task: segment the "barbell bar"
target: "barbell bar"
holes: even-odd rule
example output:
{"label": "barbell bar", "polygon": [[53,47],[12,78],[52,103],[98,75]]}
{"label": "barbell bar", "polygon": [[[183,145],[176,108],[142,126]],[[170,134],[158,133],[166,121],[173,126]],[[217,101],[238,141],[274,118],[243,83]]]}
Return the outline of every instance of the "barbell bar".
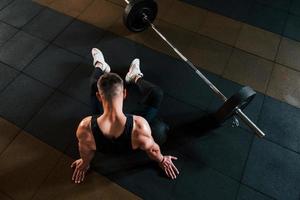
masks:
{"label": "barbell bar", "polygon": [[188,64],[188,65],[212,90],[224,103],[216,112],[215,115],[216,119],[220,122],[223,122],[232,116],[236,115],[247,125],[260,137],[264,137],[265,133],[242,111],[253,99],[256,94],[254,90],[247,86],[242,88],[238,93],[234,94],[231,98],[227,99],[227,97],[210,81],[202,74],[194,64],[190,61],[168,40],[158,29],[153,23],[157,15],[158,9],[157,3],[153,0],[124,0],[127,4],[123,17],[123,21],[125,25],[130,31],[135,32],[141,32],[145,30],[149,27],[165,42],[166,42],[181,59]]}

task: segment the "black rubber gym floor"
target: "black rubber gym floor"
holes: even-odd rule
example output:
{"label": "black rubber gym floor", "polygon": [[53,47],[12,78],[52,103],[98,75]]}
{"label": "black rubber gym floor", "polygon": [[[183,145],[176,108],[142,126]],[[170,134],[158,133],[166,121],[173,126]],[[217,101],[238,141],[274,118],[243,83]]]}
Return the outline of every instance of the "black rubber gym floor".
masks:
{"label": "black rubber gym floor", "polygon": [[[93,46],[102,50],[113,71],[117,72],[124,76],[133,58],[141,58],[141,67],[147,79],[161,86],[166,94],[160,113],[172,126],[169,142],[162,148],[164,154],[170,153],[179,157],[176,164],[181,172],[177,180],[170,180],[164,177],[157,165],[147,159],[145,154],[139,152],[133,155],[97,155],[94,169],[144,199],[244,199],[281,199],[298,200],[300,196],[300,120],[300,109],[261,94],[260,93],[244,112],[267,134],[264,139],[257,138],[245,125],[232,129],[230,120],[222,126],[208,131],[204,134],[202,126],[208,113],[222,105],[209,89],[183,62],[126,39],[63,15],[26,0],[0,1],[0,73],[0,115],[41,140],[74,158],[78,158],[77,145],[75,138],[75,131],[79,121],[90,113],[89,96],[89,77],[93,68],[89,51]],[[225,95],[230,96],[242,86],[208,72],[202,71]],[[137,96],[132,94],[125,103],[125,110],[129,112],[136,108]],[[192,127],[186,124],[198,119],[198,124]]]}
{"label": "black rubber gym floor", "polygon": [[295,40],[300,41],[300,0],[182,0],[184,2],[210,10],[232,18],[264,29],[284,36]]}

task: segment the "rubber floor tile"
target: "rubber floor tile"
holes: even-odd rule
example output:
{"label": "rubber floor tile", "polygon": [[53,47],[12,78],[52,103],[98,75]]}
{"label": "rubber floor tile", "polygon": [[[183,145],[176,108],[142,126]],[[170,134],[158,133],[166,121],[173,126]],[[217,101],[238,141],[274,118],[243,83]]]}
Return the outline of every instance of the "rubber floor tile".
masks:
{"label": "rubber floor tile", "polygon": [[44,6],[48,6],[55,0],[32,0],[32,1]]}
{"label": "rubber floor tile", "polygon": [[0,91],[2,91],[13,79],[17,76],[19,72],[10,67],[7,66],[7,65],[0,63]]}
{"label": "rubber floor tile", "polygon": [[104,33],[104,31],[103,31],[85,23],[79,21],[75,21],[56,38],[55,43],[56,44],[69,50],[83,56],[86,56],[97,43],[101,38]]}
{"label": "rubber floor tile", "polygon": [[223,74],[223,77],[236,82],[243,85],[249,85],[254,89],[260,92],[264,93],[267,88],[268,82],[270,78],[274,63],[272,62],[245,52],[238,49],[234,49],[233,53]]}
{"label": "rubber floor tile", "polygon": [[288,12],[283,10],[270,7],[262,4],[256,3],[250,10],[246,22],[252,25],[257,26],[266,30],[273,32],[273,33],[282,34],[288,14]]}
{"label": "rubber floor tile", "polygon": [[62,84],[66,78],[70,75],[73,70],[76,69],[83,60],[80,56],[73,54],[63,49],[53,45],[50,45],[47,49],[42,52],[29,66],[24,69],[24,72],[50,86],[55,88]]}
{"label": "rubber floor tile", "polygon": [[78,102],[77,101],[58,92],[56,92],[33,118],[28,124],[25,128],[26,131],[38,138],[49,145],[54,147],[62,151],[66,150],[67,145],[76,137],[76,131],[78,126],[80,122],[84,117],[88,116],[90,112],[90,108],[83,104]]}
{"label": "rubber floor tile", "polygon": [[18,199],[22,200],[31,199],[35,192],[39,187],[58,161],[61,154],[57,151],[33,137],[26,133],[22,131],[16,138],[5,151],[1,154],[0,159],[1,164],[0,169],[1,182],[0,185],[1,190],[12,197],[14,199]]}
{"label": "rubber floor tile", "polygon": [[291,0],[290,6],[290,10],[289,11],[293,14],[300,15],[300,2],[297,0]]}
{"label": "rubber floor tile", "polygon": [[[208,9],[221,14],[222,15],[229,16],[232,11],[234,7],[236,0],[213,0],[208,3]],[[206,3],[204,4],[207,4],[207,0],[203,1],[203,0],[201,1]]]}
{"label": "rubber floor tile", "polygon": [[9,39],[18,31],[17,29],[11,26],[4,23],[0,22],[0,46],[1,46]]}
{"label": "rubber floor tile", "polygon": [[207,134],[206,136],[197,138],[196,135],[194,140],[186,145],[182,146],[180,150],[184,155],[188,155],[193,161],[195,163],[202,162],[224,174],[237,180],[237,181],[241,179],[244,167],[246,163],[248,154],[252,140],[254,135],[240,128],[233,128],[229,125],[224,125],[224,126],[214,130]]}
{"label": "rubber floor tile", "polygon": [[19,133],[20,129],[13,124],[9,122],[2,118],[0,118],[0,128],[1,132],[0,137],[1,137],[0,144],[0,154],[4,151],[6,147],[10,144],[18,133]]}
{"label": "rubber floor tile", "polygon": [[109,1],[114,3],[124,8],[128,5],[127,4],[125,1],[113,0],[109,0]]}
{"label": "rubber floor tile", "polygon": [[197,32],[208,37],[216,40],[229,45],[234,46],[235,43],[239,34],[242,24],[241,22],[232,19],[209,11],[205,17],[204,22],[200,27],[199,31]]}
{"label": "rubber floor tile", "polygon": [[59,90],[68,95],[88,105],[90,105],[90,93],[91,95],[90,86],[90,78],[93,72],[94,68],[94,67],[91,63],[87,64],[88,63],[83,63],[71,73],[60,87]]}
{"label": "rubber floor tile", "polygon": [[300,42],[283,37],[280,45],[276,60],[279,63],[290,67],[299,71],[300,69],[300,58],[298,53],[300,49]]}
{"label": "rubber floor tile", "polygon": [[174,98],[167,95],[165,95],[162,103],[159,110],[159,113],[162,118],[170,123],[170,125],[175,126],[182,125],[189,122],[199,119],[207,113],[199,108],[191,105],[189,105],[182,101]]}
{"label": "rubber floor tile", "polygon": [[259,28],[244,24],[241,30],[240,34],[238,38],[235,46],[246,51],[257,55],[270,60],[274,60],[277,52],[280,41],[280,35],[275,34],[268,31],[263,30]]}
{"label": "rubber floor tile", "polygon": [[[176,183],[177,179],[173,180],[168,178],[161,169],[156,162],[150,161],[148,157],[145,153],[141,152],[141,154],[135,155],[119,156],[115,156],[106,159],[111,163],[105,167],[106,169],[111,165],[110,173],[102,169],[99,171],[99,167],[96,165],[95,167],[97,171],[103,173],[102,171],[112,180],[126,189],[136,194],[144,199],[169,199],[171,193],[172,195],[173,188]],[[181,170],[182,161],[181,156],[173,152],[168,152],[164,151],[163,153],[166,155],[171,155],[179,157],[174,163],[177,167],[180,172]],[[102,159],[98,161],[99,163],[107,157],[103,157]],[[118,169],[114,166],[119,165]]]}
{"label": "rubber floor tile", "polygon": [[253,190],[248,187],[244,185],[241,185],[237,198],[237,200],[255,200],[253,199],[258,200],[271,200],[274,199],[267,196],[263,195],[263,194]]}
{"label": "rubber floor tile", "polygon": [[9,198],[9,196],[5,194],[0,191],[0,199],[3,200],[12,200],[10,196]]}
{"label": "rubber floor tile", "polygon": [[234,4],[233,8],[229,16],[230,17],[236,20],[243,22],[247,21],[247,18],[250,11],[254,3],[254,1],[252,0],[244,0],[242,1],[236,0]]}
{"label": "rubber floor tile", "polygon": [[112,182],[105,177],[94,172],[89,172],[83,184],[78,184],[72,183],[71,179],[73,171],[70,167],[72,160],[64,155],[39,189],[33,199],[36,200],[41,199],[45,200],[60,199],[76,199],[80,200],[89,199],[123,199],[128,200],[139,199],[139,197],[122,188],[118,185]]}
{"label": "rubber floor tile", "polygon": [[70,24],[73,19],[73,18],[70,17],[49,9],[45,9],[31,21],[27,24],[25,25],[23,29],[24,31],[43,39],[47,41],[50,41],[54,39],[59,33],[65,29],[68,24]]}
{"label": "rubber floor tile", "polygon": [[200,163],[196,163],[191,160],[186,160],[183,165],[180,175],[176,181],[176,185],[173,189],[171,199],[203,199],[207,200],[220,199],[234,199],[238,190],[238,182],[235,181],[215,171]]}
{"label": "rubber floor tile", "polygon": [[298,200],[300,196],[300,187],[299,183],[300,179],[299,169],[300,163],[300,155],[296,153],[290,151],[275,144],[260,138],[255,138],[249,157],[242,182],[274,198],[279,199],[283,199]]}
{"label": "rubber floor tile", "polygon": [[[213,6],[215,11],[221,14],[226,16],[230,16],[233,12],[236,4],[237,4],[238,0],[232,0],[226,1],[228,0],[224,0],[218,1],[220,0],[214,0],[213,3],[214,1],[214,6]],[[245,4],[246,2],[246,0],[245,0]]]}
{"label": "rubber floor tile", "polygon": [[[128,190],[136,194],[144,199],[160,199],[158,198],[168,199],[172,192],[172,188],[176,182],[174,180],[170,180],[161,173],[161,169],[156,165],[158,164],[154,162],[152,167],[150,162],[144,168],[140,167],[134,171],[129,171],[130,176],[125,176],[119,177],[113,176],[115,177],[108,177]],[[126,170],[128,172],[124,172],[125,174],[129,172]]]}
{"label": "rubber floor tile", "polygon": [[232,47],[222,44],[221,43],[208,38],[204,36],[198,35],[195,34],[194,39],[193,37],[193,42],[186,51],[187,56],[193,64],[197,66],[200,70],[203,69],[207,70],[216,74],[221,75],[229,59],[232,52]]}
{"label": "rubber floor tile", "polygon": [[65,14],[69,16],[76,17],[79,15],[91,4],[92,0],[54,0],[49,3],[48,2],[48,6],[50,3],[50,8]]}
{"label": "rubber floor tile", "polygon": [[5,118],[14,123],[21,128],[25,126],[28,122],[46,101],[53,91],[52,89],[35,80],[34,80],[23,74],[21,74],[1,93],[0,104],[0,112],[1,116]]}
{"label": "rubber floor tile", "polygon": [[[166,56],[157,52],[153,51],[149,49],[144,48],[138,51],[141,64],[145,79],[149,80],[158,85],[162,88],[165,93],[178,99],[182,101],[198,107],[203,110],[207,109],[209,103],[213,95],[209,88],[198,76],[194,71],[189,68],[186,63],[176,60],[170,56]],[[207,77],[207,78],[213,82],[215,82],[218,78],[217,76],[207,72],[202,71]]]}
{"label": "rubber floor tile", "polygon": [[201,7],[207,8],[212,7],[211,4],[212,6],[212,1],[206,0],[182,0],[185,2],[196,6]]}
{"label": "rubber floor tile", "polygon": [[297,41],[300,41],[300,16],[290,14],[287,21],[285,29],[283,35],[289,38],[293,39]]}
{"label": "rubber floor tile", "polygon": [[7,6],[7,5],[13,1],[14,0],[2,0],[0,3],[0,9],[2,9]]}
{"label": "rubber floor tile", "polygon": [[[172,24],[182,27],[186,29],[194,32],[198,32],[199,28],[202,24],[204,21],[207,11],[202,9],[185,3],[181,1],[173,1],[168,10],[164,13],[164,17],[162,19]],[[184,15],[182,14],[178,14],[180,13],[184,13]]]}
{"label": "rubber floor tile", "polygon": [[164,0],[162,1],[157,1],[158,7],[159,7],[157,17],[160,19],[164,19],[165,15],[166,15],[170,8],[173,4],[176,1],[174,0]]}
{"label": "rubber floor tile", "polygon": [[300,108],[300,87],[299,89],[300,81],[300,72],[294,70],[278,64],[276,64],[272,73],[267,91],[267,95],[273,97],[278,100],[285,102],[298,108]]}
{"label": "rubber floor tile", "polygon": [[160,108],[159,113],[159,117],[166,123],[167,123],[170,129],[167,133],[167,140],[166,146],[171,148],[175,147],[176,150],[180,146],[190,143],[194,138],[196,134],[201,136],[209,130],[216,127],[215,120],[210,119],[208,113],[196,107],[187,104],[177,99],[172,98],[174,97],[165,96]]}
{"label": "rubber floor tile", "polygon": [[[175,26],[163,20],[157,20],[155,24],[157,28],[161,31],[176,48],[182,52],[185,52],[192,42],[194,37],[195,33],[182,28],[178,26]],[[159,52],[161,52],[167,55],[171,55],[175,58],[179,58],[177,54],[173,51],[173,49],[168,46],[167,43],[163,42],[162,38],[158,36],[155,32],[150,29],[146,31],[142,34],[145,34],[142,41],[145,46],[149,47]]]}
{"label": "rubber floor tile", "polygon": [[33,58],[35,57],[46,47],[47,43],[28,34],[24,32],[20,31],[9,40],[1,47],[0,48],[0,60],[5,63],[17,69],[17,70],[21,70],[32,61]]}
{"label": "rubber floor tile", "polygon": [[272,7],[284,10],[288,10],[287,11],[289,10],[291,0],[255,0],[258,2],[269,6]]}
{"label": "rubber floor tile", "polygon": [[8,5],[8,6],[1,11],[0,16],[0,20],[1,20],[16,27],[20,28],[30,21],[30,20],[40,12],[43,7],[36,3],[30,1],[24,0],[17,0]]}
{"label": "rubber floor tile", "polygon": [[260,119],[258,124],[265,132],[268,139],[283,146],[298,152],[300,153],[300,147],[299,143],[300,137],[298,130],[300,129],[300,120],[299,122],[300,114],[300,109],[279,101],[270,97],[266,97],[265,101],[263,105],[261,114]]}
{"label": "rubber floor tile", "polygon": [[[146,48],[128,39],[123,38],[110,33],[107,33],[96,45],[95,43],[95,47],[101,50],[104,56],[106,62],[110,65],[112,72],[118,72],[122,71],[125,73],[127,73],[129,69],[130,65],[133,60],[133,59],[138,58],[137,52],[142,48]],[[90,60],[91,64],[93,62],[91,54],[89,54],[88,57],[91,61]],[[141,60],[141,70],[143,70],[143,60]]]}
{"label": "rubber floor tile", "polygon": [[108,30],[118,19],[118,18],[122,17],[124,12],[124,8],[120,7],[120,6],[110,2],[101,0],[102,1],[92,1],[92,2],[78,17],[78,19],[87,23],[95,26],[104,30]]}

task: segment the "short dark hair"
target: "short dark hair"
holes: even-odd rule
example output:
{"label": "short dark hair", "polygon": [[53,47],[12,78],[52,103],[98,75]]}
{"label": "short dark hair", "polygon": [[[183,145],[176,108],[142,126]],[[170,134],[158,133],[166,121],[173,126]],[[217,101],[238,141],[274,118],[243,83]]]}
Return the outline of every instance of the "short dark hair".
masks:
{"label": "short dark hair", "polygon": [[99,93],[104,95],[104,97],[107,101],[111,101],[114,97],[118,95],[118,88],[121,87],[123,88],[123,81],[121,77],[118,74],[114,73],[106,73],[101,76],[100,77],[97,83],[97,85]]}

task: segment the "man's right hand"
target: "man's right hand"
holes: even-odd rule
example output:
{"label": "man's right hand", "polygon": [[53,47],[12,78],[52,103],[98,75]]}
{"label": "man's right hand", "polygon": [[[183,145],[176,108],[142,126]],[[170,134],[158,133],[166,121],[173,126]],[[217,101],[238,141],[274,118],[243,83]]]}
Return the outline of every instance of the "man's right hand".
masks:
{"label": "man's right hand", "polygon": [[163,156],[163,158],[159,165],[160,165],[160,166],[164,171],[167,176],[173,179],[177,179],[176,178],[179,173],[178,169],[177,169],[172,160],[177,160],[177,157],[172,156],[168,155],[169,156]]}
{"label": "man's right hand", "polygon": [[75,161],[71,164],[71,168],[75,168],[73,174],[72,179],[75,183],[79,183],[83,182],[87,171],[88,171],[89,167],[89,164],[85,164],[82,159],[79,159]]}

